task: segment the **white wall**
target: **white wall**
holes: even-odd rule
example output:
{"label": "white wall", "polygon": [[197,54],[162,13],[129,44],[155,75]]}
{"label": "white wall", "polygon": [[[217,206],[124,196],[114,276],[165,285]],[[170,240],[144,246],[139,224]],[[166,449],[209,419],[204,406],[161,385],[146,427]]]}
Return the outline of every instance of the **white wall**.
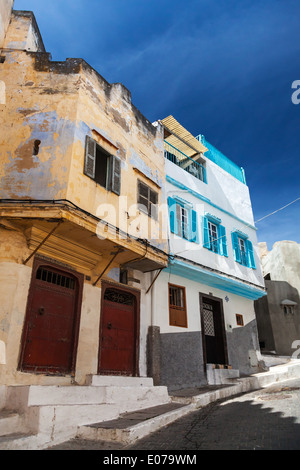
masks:
{"label": "white wall", "polygon": [[[190,191],[181,189],[168,181],[166,186],[167,196],[178,196],[191,203],[198,216],[199,244],[187,241],[171,233],[170,238],[170,251],[173,255],[177,255],[222,272],[263,287],[264,283],[259,254],[256,231],[253,227],[253,217],[248,187],[230,175],[213,163],[208,161],[207,166],[207,185],[171,162],[167,160],[166,165],[167,175],[179,182],[191,190],[209,199],[214,205],[204,201],[194,195]],[[203,242],[201,228],[201,218],[207,212],[221,219],[221,223],[226,229],[228,257],[221,256],[203,247]],[[239,264],[234,259],[231,237],[231,232],[238,229],[247,234],[253,245],[256,265],[255,270]],[[220,206],[222,210],[213,206]]]}
{"label": "white wall", "polygon": [[[184,332],[201,331],[200,306],[199,297],[199,293],[206,294],[222,299],[223,303],[225,326],[226,330],[231,331],[231,328],[242,328],[236,324],[236,314],[242,314],[245,326],[255,319],[254,305],[252,301],[242,297],[196,282],[191,281],[182,277],[162,272],[159,278],[159,282],[155,283],[155,302],[154,309],[155,315],[154,320],[154,324],[160,327],[160,333],[177,333]],[[187,314],[188,326],[185,328],[169,325],[168,285],[170,283],[184,287],[186,290]]]}

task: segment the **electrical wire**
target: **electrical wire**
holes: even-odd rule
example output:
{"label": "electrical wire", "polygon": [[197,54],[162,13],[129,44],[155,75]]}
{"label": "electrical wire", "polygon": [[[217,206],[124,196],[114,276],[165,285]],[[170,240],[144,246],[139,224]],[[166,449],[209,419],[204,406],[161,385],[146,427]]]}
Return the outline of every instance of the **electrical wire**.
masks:
{"label": "electrical wire", "polygon": [[300,200],[300,197],[298,197],[298,198],[282,207],[265,216],[261,218],[254,222],[257,223],[272,215],[273,215],[289,206],[292,204],[293,204],[299,200]]}

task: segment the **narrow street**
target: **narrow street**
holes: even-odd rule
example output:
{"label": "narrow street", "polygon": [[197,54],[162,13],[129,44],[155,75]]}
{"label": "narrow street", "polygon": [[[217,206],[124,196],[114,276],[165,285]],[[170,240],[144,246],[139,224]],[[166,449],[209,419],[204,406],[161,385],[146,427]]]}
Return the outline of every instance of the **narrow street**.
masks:
{"label": "narrow street", "polygon": [[300,450],[300,379],[295,379],[273,385],[255,392],[247,393],[235,398],[213,403],[178,420],[174,423],[129,446],[108,443],[104,443],[75,440],[55,447],[52,449],[79,450],[108,450],[115,451],[120,450],[133,452],[142,450],[149,451],[189,451],[212,450]]}

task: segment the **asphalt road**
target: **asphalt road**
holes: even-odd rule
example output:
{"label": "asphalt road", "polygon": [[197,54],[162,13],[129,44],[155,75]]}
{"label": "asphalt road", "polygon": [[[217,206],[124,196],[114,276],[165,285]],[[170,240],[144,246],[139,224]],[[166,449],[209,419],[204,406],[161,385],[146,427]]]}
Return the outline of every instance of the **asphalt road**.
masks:
{"label": "asphalt road", "polygon": [[76,440],[57,446],[52,449],[65,450],[102,450],[110,451],[119,450],[131,452],[143,450],[156,452],[169,451],[184,451],[188,452],[206,450],[300,450],[300,379],[293,379],[279,384],[270,386],[261,390],[213,403],[186,416],[130,446],[125,446],[100,442]]}

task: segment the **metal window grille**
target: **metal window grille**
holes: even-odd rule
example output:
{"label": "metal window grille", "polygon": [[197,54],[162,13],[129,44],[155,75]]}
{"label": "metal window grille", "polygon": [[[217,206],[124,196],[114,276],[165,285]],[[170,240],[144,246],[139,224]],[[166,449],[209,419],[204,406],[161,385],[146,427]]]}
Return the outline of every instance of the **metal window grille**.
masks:
{"label": "metal window grille", "polygon": [[52,284],[54,284],[65,288],[74,290],[75,288],[75,280],[72,278],[67,276],[45,268],[39,267],[36,274],[36,279]]}

